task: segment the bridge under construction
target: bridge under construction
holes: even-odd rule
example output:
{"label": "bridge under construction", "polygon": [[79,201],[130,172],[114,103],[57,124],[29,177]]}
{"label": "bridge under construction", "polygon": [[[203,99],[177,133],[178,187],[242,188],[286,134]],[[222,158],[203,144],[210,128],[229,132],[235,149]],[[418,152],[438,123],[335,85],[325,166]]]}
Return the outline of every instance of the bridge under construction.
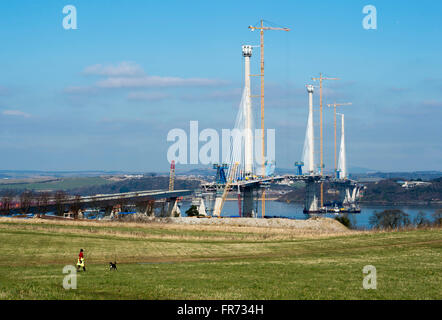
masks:
{"label": "bridge under construction", "polygon": [[[262,211],[261,216],[265,218],[265,191],[274,183],[278,183],[282,181],[303,182],[305,187],[304,213],[325,213],[329,212],[340,213],[349,212],[356,213],[360,211],[357,201],[363,186],[348,178],[346,158],[344,122],[344,115],[341,113],[341,136],[339,158],[337,162],[336,131],[336,107],[352,103],[334,103],[335,119],[334,123],[335,133],[335,165],[334,174],[324,174],[323,143],[323,80],[338,80],[340,79],[320,76],[312,79],[319,82],[319,126],[320,136],[319,161],[316,162],[314,141],[315,137],[314,128],[313,94],[315,89],[313,84],[306,85],[308,96],[308,105],[309,109],[304,145],[302,155],[302,161],[295,162],[298,174],[279,176],[273,175],[275,162],[265,157],[264,120],[264,30],[275,30],[290,31],[289,28],[265,27],[263,19],[258,26],[249,26],[250,30],[260,30],[260,60],[261,72],[257,75],[251,74],[251,60],[253,53],[253,48],[259,46],[247,45],[242,45],[242,54],[244,58],[244,88],[235,124],[236,132],[240,132],[242,142],[233,144],[231,152],[223,164],[215,164],[213,168],[217,170],[215,182],[202,185],[201,190],[194,201],[201,215],[221,216],[223,205],[228,193],[236,193],[238,197],[238,205],[239,215],[243,217],[258,217],[258,211],[257,199],[260,195],[262,199]],[[261,156],[259,160],[254,157],[254,149],[260,147],[253,142],[253,114],[252,97],[259,97],[261,102]],[[324,183],[328,183],[338,191],[340,199],[334,202],[332,206],[326,204],[324,200]],[[254,75],[261,77],[261,94],[254,96],[251,92],[251,79]]]}

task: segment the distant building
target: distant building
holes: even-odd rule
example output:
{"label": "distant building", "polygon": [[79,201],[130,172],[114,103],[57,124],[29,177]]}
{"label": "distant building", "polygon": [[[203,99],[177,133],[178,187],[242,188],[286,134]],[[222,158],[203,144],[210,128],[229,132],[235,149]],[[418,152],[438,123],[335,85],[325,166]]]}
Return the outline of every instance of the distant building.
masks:
{"label": "distant building", "polygon": [[334,194],[338,195],[339,194],[339,190],[333,189],[328,189],[327,192],[329,194]]}
{"label": "distant building", "polygon": [[400,185],[404,188],[408,188],[406,189],[413,188],[419,186],[428,186],[432,184],[430,182],[416,181],[402,181],[399,183],[403,183]]}
{"label": "distant building", "polygon": [[128,179],[132,179],[136,178],[138,179],[143,177],[143,175],[139,174],[134,175],[132,174],[127,174],[123,176]]}

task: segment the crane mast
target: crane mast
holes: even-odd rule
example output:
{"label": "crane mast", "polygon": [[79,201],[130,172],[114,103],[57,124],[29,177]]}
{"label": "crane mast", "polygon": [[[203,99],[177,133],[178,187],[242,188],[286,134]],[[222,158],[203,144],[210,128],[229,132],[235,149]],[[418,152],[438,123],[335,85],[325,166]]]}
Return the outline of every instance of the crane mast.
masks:
{"label": "crane mast", "polygon": [[334,164],[335,174],[335,178],[337,178],[337,134],[336,111],[336,107],[339,106],[345,106],[352,105],[352,103],[338,103],[334,102],[333,104],[327,104],[328,107],[334,107]]}
{"label": "crane mast", "polygon": [[174,189],[175,171],[175,161],[173,160],[172,159],[170,169],[169,186],[169,191],[173,191]]}
{"label": "crane mast", "polygon": [[[322,76],[321,72],[319,78],[313,78],[311,79],[315,81],[319,80],[320,84],[320,174],[322,177],[323,173],[324,166],[323,159],[323,126],[322,105],[322,81],[325,80],[341,80],[338,78],[326,78]],[[321,182],[320,189],[320,200],[321,208],[323,207],[324,201],[323,182]]]}
{"label": "crane mast", "polygon": [[[264,177],[266,176],[265,167],[265,143],[264,120],[264,31],[268,30],[289,31],[291,29],[282,27],[281,28],[277,27],[272,27],[264,26],[264,20],[260,20],[260,26],[256,27],[252,26],[247,27],[252,31],[256,30],[260,30],[260,68],[261,88],[261,92],[260,96],[261,102],[261,125],[262,139],[261,143],[262,153],[262,176]],[[265,217],[265,190],[263,190],[262,199],[262,216]]]}

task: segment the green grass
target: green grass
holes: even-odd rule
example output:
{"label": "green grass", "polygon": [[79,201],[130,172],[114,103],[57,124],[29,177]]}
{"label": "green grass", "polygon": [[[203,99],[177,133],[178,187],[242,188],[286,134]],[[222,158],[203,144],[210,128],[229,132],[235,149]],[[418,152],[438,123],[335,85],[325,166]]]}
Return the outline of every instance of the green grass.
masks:
{"label": "green grass", "polygon": [[[176,227],[157,227],[153,225],[92,225],[58,224],[25,222],[0,219],[0,299],[442,299],[442,229],[417,230],[385,233],[367,233],[319,238],[309,237],[294,239],[288,236],[276,239],[271,233],[264,239],[247,232],[213,230],[213,231]],[[62,284],[64,275],[61,271],[66,264],[74,264],[80,247],[85,249],[87,272],[78,274],[78,290],[64,290]],[[377,290],[366,290],[362,288],[363,277],[362,268],[370,264],[377,268]],[[109,272],[107,264],[116,257],[118,264],[118,272]]]}

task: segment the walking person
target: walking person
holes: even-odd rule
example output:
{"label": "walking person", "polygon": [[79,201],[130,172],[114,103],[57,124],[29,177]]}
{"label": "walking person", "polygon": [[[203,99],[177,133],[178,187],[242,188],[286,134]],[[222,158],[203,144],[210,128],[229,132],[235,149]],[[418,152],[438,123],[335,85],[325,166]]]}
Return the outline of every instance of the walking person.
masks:
{"label": "walking person", "polygon": [[77,272],[82,266],[84,272],[85,271],[86,271],[84,260],[84,258],[83,249],[80,249],[80,251],[77,263]]}

